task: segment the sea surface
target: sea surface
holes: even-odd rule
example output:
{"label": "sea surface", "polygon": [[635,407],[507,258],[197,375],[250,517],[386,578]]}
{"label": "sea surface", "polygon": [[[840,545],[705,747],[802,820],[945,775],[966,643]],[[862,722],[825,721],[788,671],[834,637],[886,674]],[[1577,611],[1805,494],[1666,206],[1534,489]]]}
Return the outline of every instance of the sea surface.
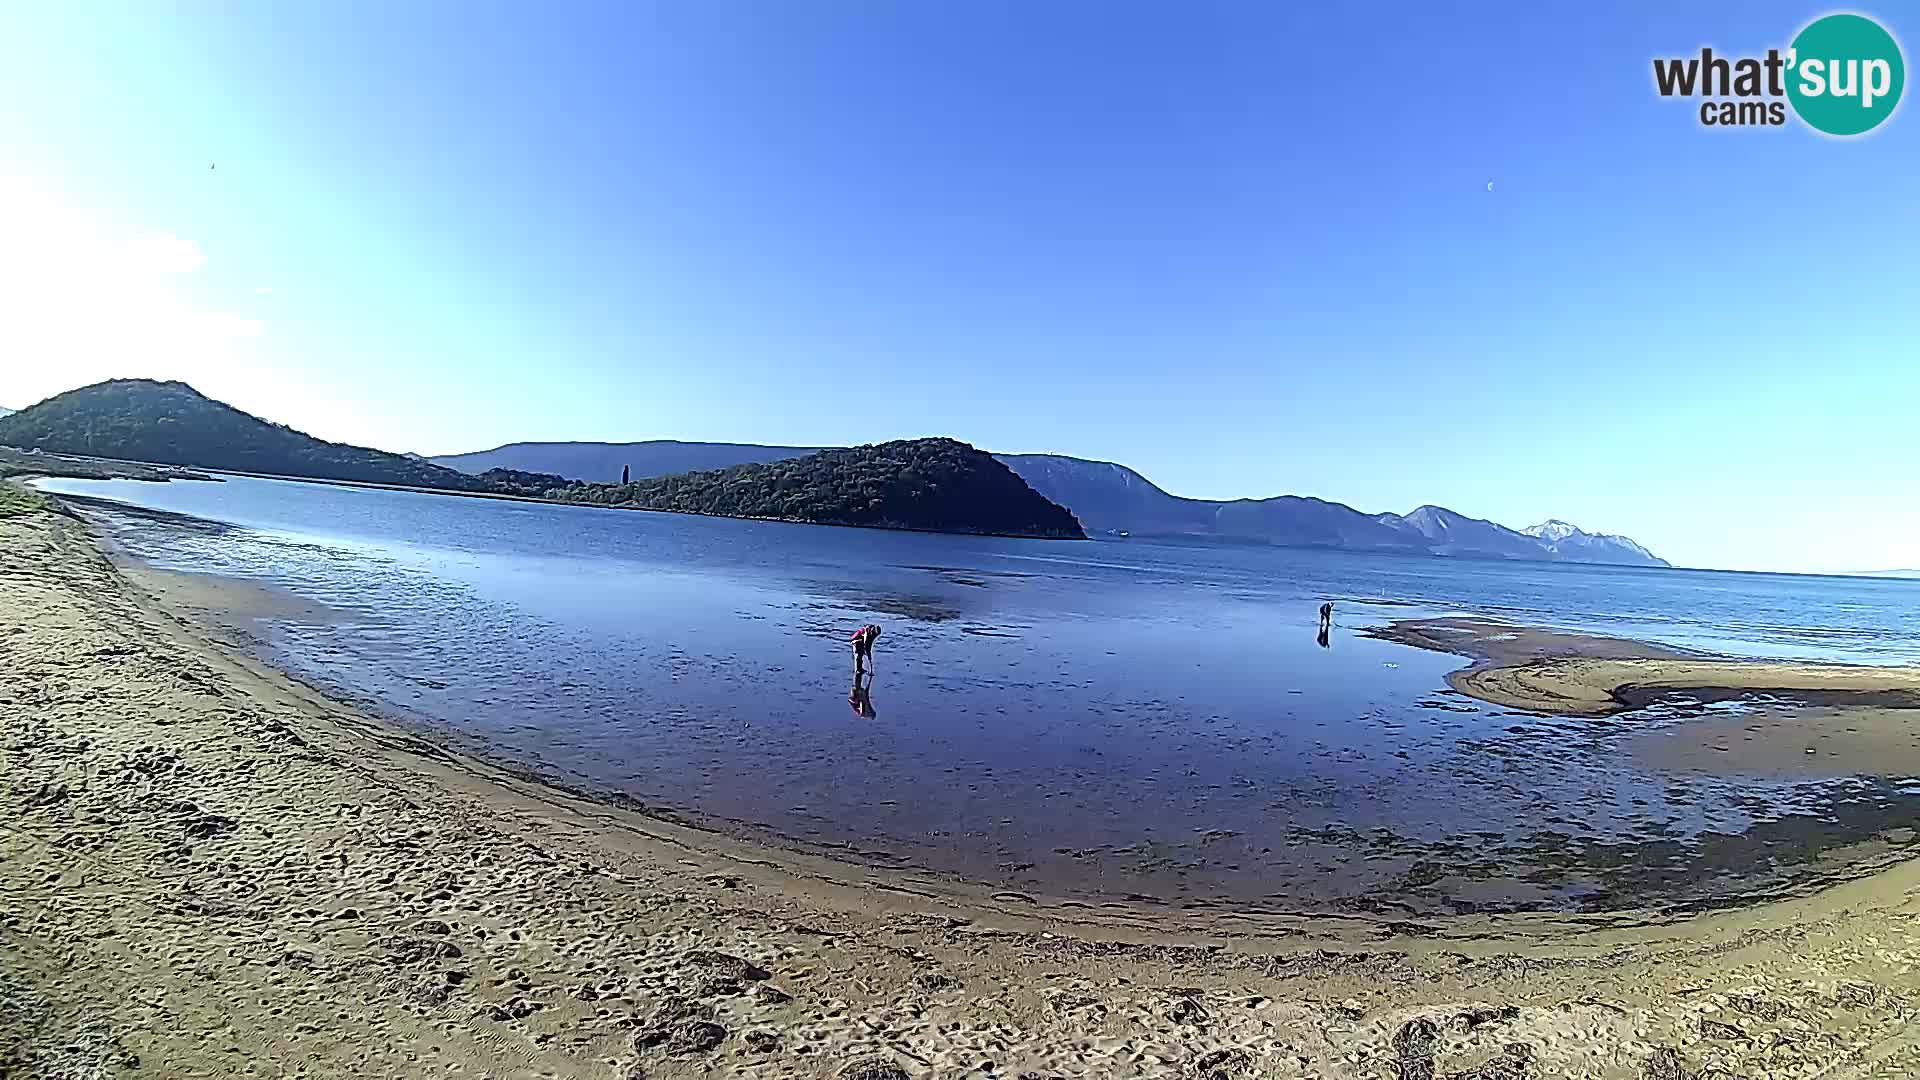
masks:
{"label": "sea surface", "polygon": [[[38,481],[43,490],[66,495],[128,555],[167,570],[223,575],[282,589],[328,608],[326,616],[255,620],[258,654],[301,679],[579,790],[630,797],[716,828],[882,866],[947,874],[1038,897],[1408,913],[1527,908],[1609,908],[1663,899],[1710,901],[1754,887],[1749,866],[1763,863],[1774,885],[1793,879],[1793,857],[1915,815],[1920,787],[1859,778],[1646,772],[1608,747],[1635,724],[1684,723],[1691,710],[1667,708],[1605,721],[1553,720],[1481,705],[1449,690],[1443,677],[1465,661],[1360,635],[1393,619],[1453,614],[1634,637],[1733,655],[1898,664],[1920,662],[1920,582],[1506,562],[1134,540],[1054,542],[887,532],[570,507],[235,477],[220,482]],[[868,697],[854,696],[848,634],[868,621],[883,627]],[[1335,602],[1334,633],[1318,641],[1316,608]]]}

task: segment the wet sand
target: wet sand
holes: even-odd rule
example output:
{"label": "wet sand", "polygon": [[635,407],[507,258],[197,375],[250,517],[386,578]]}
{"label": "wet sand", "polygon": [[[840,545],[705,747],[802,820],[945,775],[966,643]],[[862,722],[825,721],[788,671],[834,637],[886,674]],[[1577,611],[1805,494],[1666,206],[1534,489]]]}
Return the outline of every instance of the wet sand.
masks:
{"label": "wet sand", "polygon": [[36,509],[0,516],[0,1032],[0,1075],[474,1075],[600,1077],[1459,1077],[1903,1076],[1920,1070],[1920,871],[1913,862],[1803,898],[1678,920],[1641,914],[1404,920],[1319,919],[1042,904],[907,872],[878,871],[752,846],[534,784],[360,714],[210,641],[198,615],[160,600],[115,570],[77,519]]}
{"label": "wet sand", "polygon": [[297,619],[305,622],[336,621],[350,617],[345,613],[286,591],[225,577],[159,569],[127,559],[115,559],[115,567],[121,574],[165,608],[210,622],[241,624],[252,619]]}
{"label": "wet sand", "polygon": [[1920,776],[1920,713],[1904,709],[1815,707],[1800,709],[1779,707],[1750,715],[1700,718],[1631,735],[1622,746],[1645,766],[1665,771],[1690,771],[1720,774],[1735,772],[1774,777],[1853,775],[1899,780]]}

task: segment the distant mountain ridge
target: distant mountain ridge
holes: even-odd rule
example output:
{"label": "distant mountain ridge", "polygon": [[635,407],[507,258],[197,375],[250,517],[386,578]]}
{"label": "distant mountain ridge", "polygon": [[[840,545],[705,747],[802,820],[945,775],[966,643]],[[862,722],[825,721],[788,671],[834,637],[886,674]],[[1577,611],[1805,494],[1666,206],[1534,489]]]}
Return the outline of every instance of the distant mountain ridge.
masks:
{"label": "distant mountain ridge", "polygon": [[1590,534],[1558,520],[1534,527],[1544,535],[1534,535],[1428,504],[1406,514],[1367,515],[1343,504],[1294,496],[1225,501],[1191,499],[1170,495],[1133,470],[1120,465],[1049,454],[999,455],[1042,494],[1071,509],[1089,531],[1141,535],[1204,537],[1303,546],[1493,558],[1664,566],[1668,564],[1625,537]]}
{"label": "distant mountain ridge", "polygon": [[1298,496],[1222,501],[1191,499],[1170,495],[1133,470],[1117,464],[1046,454],[1001,454],[999,458],[1044,496],[1072,510],[1084,526],[1094,532],[1148,536],[1203,536],[1295,546],[1423,553],[1427,546],[1390,525],[1338,503]]}
{"label": "distant mountain ridge", "polygon": [[487,451],[437,456],[425,459],[437,465],[475,474],[494,468],[556,474],[573,480],[591,483],[616,483],[628,467],[632,479],[728,468],[746,464],[764,464],[814,453],[824,448],[651,440],[629,443],[563,442],[532,442],[507,444]]}
{"label": "distant mountain ridge", "polygon": [[[1669,565],[1627,537],[1586,532],[1557,519],[1521,531],[1429,504],[1406,514],[1366,514],[1340,503],[1290,494],[1266,499],[1204,500],[1173,496],[1125,465],[1052,454],[996,454],[998,458],[1044,497],[1068,509],[1091,534],[1207,538],[1278,545],[1496,558],[1655,566]],[[430,460],[457,468],[503,464],[534,472],[551,472],[577,479],[617,478],[621,467],[630,467],[634,480],[684,471],[687,453],[730,464],[764,464],[814,452],[804,448],[724,443],[684,443],[664,440],[632,443],[518,443],[475,454],[439,456]]]}
{"label": "distant mountain ridge", "polygon": [[1531,536],[1483,519],[1472,518],[1443,507],[1424,505],[1405,515],[1381,514],[1375,518],[1384,524],[1419,535],[1435,554],[1530,559],[1540,559],[1543,545]]}

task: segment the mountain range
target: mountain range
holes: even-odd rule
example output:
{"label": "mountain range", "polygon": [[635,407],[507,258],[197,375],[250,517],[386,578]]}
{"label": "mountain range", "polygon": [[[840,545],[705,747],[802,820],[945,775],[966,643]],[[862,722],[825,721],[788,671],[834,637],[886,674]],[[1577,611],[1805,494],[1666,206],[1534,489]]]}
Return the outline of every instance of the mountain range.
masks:
{"label": "mountain range", "polygon": [[955,439],[905,440],[797,455],[775,453],[773,462],[680,472],[627,483],[592,483],[494,465],[472,474],[432,463],[421,457],[328,442],[207,398],[185,383],[138,380],[107,381],[57,395],[0,420],[0,445],[51,454],[190,466],[209,470],[417,488],[462,494],[501,495],[598,506],[868,527],[1083,540],[1084,531],[1068,511],[1038,494],[1002,462]]}
{"label": "mountain range", "polygon": [[184,383],[118,379],[61,394],[0,419],[0,446],[229,471],[539,498],[565,502],[826,523],[1049,536],[1096,534],[1170,537],[1290,546],[1531,560],[1667,565],[1631,539],[1583,531],[1556,519],[1521,531],[1429,504],[1406,514],[1367,514],[1341,503],[1293,495],[1221,501],[1175,497],[1123,465],[1050,454],[988,454],[951,439],[906,440],[846,449],[661,441],[630,443],[518,443],[482,452],[429,459],[320,440],[206,397]]}
{"label": "mountain range", "polygon": [[1146,536],[1205,537],[1286,545],[1384,551],[1422,552],[1438,555],[1655,566],[1669,565],[1626,537],[1587,533],[1556,519],[1522,532],[1430,504],[1403,515],[1389,513],[1369,515],[1341,503],[1299,496],[1217,501],[1172,496],[1126,466],[1057,455],[999,455],[1040,493],[1070,509],[1089,531]]}
{"label": "mountain range", "polygon": [[[997,454],[997,458],[1042,496],[1068,509],[1091,534],[1195,538],[1279,545],[1495,558],[1656,566],[1669,564],[1624,536],[1589,533],[1556,519],[1520,531],[1430,504],[1406,514],[1366,514],[1342,503],[1290,495],[1262,499],[1206,500],[1173,496],[1125,465],[1051,454]],[[714,469],[784,460],[818,452],[807,448],[747,444],[653,441],[630,443],[515,443],[476,453],[432,457],[433,463],[463,470],[507,467],[532,473],[553,473],[581,481],[610,482],[627,469],[634,480],[700,468]]]}

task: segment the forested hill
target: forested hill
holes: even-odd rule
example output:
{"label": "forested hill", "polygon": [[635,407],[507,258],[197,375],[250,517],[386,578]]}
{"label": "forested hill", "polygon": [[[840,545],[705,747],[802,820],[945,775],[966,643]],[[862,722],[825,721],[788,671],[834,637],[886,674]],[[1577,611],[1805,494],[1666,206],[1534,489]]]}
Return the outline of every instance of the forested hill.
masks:
{"label": "forested hill", "polygon": [[818,452],[824,447],[798,447],[652,440],[626,443],[561,442],[507,444],[487,451],[431,457],[433,463],[473,474],[497,468],[556,474],[584,483],[611,483],[621,480],[624,473],[633,479],[730,468],[738,465],[768,463]]}
{"label": "forested hill", "polygon": [[771,463],[744,464],[727,469],[648,478],[627,484],[577,485],[555,493],[557,498],[581,503],[815,523],[1056,538],[1084,538],[1083,531],[1072,513],[1043,497],[994,456],[952,439],[930,438],[831,450]]}
{"label": "forested hill", "polygon": [[134,379],[103,382],[64,393],[0,419],[0,444],[24,449],[239,472],[476,492],[538,495],[567,483],[561,477],[497,471],[475,477],[404,455],[320,440],[282,425],[274,424],[203,396],[185,383]]}

